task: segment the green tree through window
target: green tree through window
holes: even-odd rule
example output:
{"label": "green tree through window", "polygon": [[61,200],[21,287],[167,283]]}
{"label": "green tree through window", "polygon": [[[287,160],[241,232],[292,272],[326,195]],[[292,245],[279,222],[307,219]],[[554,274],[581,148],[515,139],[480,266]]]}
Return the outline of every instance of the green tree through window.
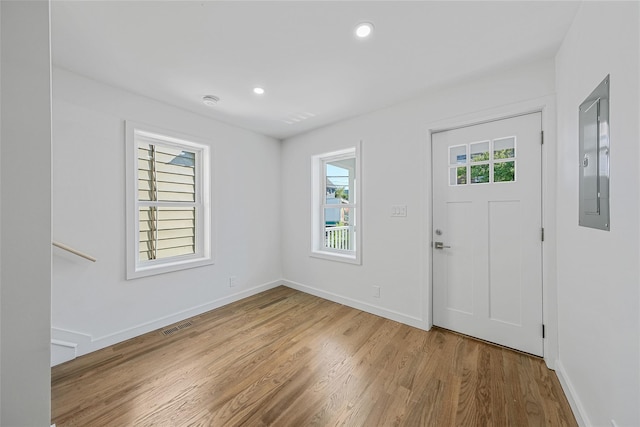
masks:
{"label": "green tree through window", "polygon": [[515,161],[507,161],[509,162],[494,163],[494,182],[504,182],[515,181]]}

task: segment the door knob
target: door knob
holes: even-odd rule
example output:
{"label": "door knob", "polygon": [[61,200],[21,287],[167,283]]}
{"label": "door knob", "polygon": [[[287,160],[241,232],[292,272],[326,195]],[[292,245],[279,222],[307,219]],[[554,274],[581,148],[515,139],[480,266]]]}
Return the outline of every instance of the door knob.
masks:
{"label": "door knob", "polygon": [[435,249],[438,249],[451,248],[451,246],[446,246],[441,242],[435,241],[434,244]]}

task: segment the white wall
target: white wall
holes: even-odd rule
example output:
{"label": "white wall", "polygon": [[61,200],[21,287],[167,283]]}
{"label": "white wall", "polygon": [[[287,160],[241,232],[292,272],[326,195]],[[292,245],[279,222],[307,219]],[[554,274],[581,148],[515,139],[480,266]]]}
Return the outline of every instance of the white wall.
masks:
{"label": "white wall", "polygon": [[[278,284],[281,277],[279,215],[280,141],[243,130],[54,68],[53,81],[53,142],[54,146],[53,223],[54,239],[95,256],[99,261],[92,263],[59,250],[54,249],[52,312],[53,338],[78,345],[77,353],[82,354],[194,315]],[[213,178],[215,243],[215,265],[127,281],[125,277],[125,157],[124,120],[133,120],[208,140],[213,148]],[[230,288],[228,278],[235,275],[237,286]],[[60,351],[62,358],[74,355]]]}
{"label": "white wall", "polygon": [[50,424],[50,372],[49,365],[50,343],[51,229],[51,125],[49,19],[49,6],[47,1],[21,2],[2,1],[0,5],[1,13],[1,58],[0,109],[1,113],[0,178],[0,228],[2,237],[0,245],[0,332],[1,342],[0,365],[1,414],[0,426],[44,426]]}
{"label": "white wall", "polygon": [[[0,53],[0,160],[2,157],[2,88],[2,58]],[[1,314],[0,316],[0,421],[2,418],[2,389],[1,385],[2,381],[2,331]],[[1,251],[1,244],[0,247],[0,308],[2,304],[1,262],[2,262]],[[0,194],[0,242],[2,233],[1,230],[1,218],[2,202],[1,191]],[[0,26],[0,52],[1,54],[2,40],[2,32]],[[2,19],[2,6],[0,3],[0,24]],[[2,186],[1,175],[0,177],[0,191]]]}
{"label": "white wall", "polygon": [[[640,22],[637,2],[584,2],[556,57],[558,124],[558,161],[557,218],[558,286],[560,357],[558,372],[586,425],[609,426],[613,418],[619,426],[640,426],[639,321],[639,225],[640,211],[638,189],[640,178],[638,165],[639,153],[639,56],[638,27]],[[610,95],[611,155],[610,162],[611,232],[578,227],[578,106],[607,75],[611,75]]]}
{"label": "white wall", "polygon": [[[290,286],[406,323],[425,328],[429,326],[429,291],[430,181],[430,149],[429,130],[432,124],[459,119],[463,122],[472,115],[497,118],[501,115],[492,111],[499,108],[552,95],[554,90],[554,61],[548,60],[488,75],[425,95],[417,99],[333,125],[284,141],[282,154],[283,206],[282,236],[283,274]],[[312,155],[351,146],[362,139],[362,223],[363,243],[362,266],[352,265],[309,257],[311,231],[310,168]],[[390,213],[393,204],[407,205],[407,218],[391,218]],[[372,297],[372,285],[381,286],[381,298]]]}

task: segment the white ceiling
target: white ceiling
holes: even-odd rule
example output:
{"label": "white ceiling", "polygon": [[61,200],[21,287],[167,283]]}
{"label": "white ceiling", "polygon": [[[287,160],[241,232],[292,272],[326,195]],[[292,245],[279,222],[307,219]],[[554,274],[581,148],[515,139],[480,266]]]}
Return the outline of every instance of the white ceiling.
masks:
{"label": "white ceiling", "polygon": [[[418,96],[435,87],[499,69],[554,56],[577,11],[578,2],[532,1],[465,2],[425,1],[259,1],[255,2],[235,1],[54,1],[52,5],[52,45],[54,65],[185,109],[264,134],[283,139],[331,123],[378,109]],[[369,40],[356,40],[353,34],[355,25],[364,20],[375,25],[374,35]],[[207,94],[217,95],[222,100],[213,108],[203,105],[200,98]],[[299,114],[314,116],[298,122],[284,123]],[[259,97],[252,92],[253,86],[263,86],[267,93]]]}

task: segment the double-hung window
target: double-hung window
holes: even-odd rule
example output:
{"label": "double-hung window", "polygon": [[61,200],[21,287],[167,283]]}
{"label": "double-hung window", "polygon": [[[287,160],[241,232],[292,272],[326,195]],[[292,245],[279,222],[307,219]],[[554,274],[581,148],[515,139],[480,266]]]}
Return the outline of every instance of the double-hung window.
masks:
{"label": "double-hung window", "polygon": [[311,255],[317,257],[352,263],[361,264],[361,218],[360,195],[361,182],[360,175],[359,144],[358,146],[312,157],[312,169],[313,179],[312,246]]}
{"label": "double-hung window", "polygon": [[133,278],[199,266],[212,263],[211,247],[210,192],[210,149],[207,144],[196,142],[194,138],[178,136],[172,132],[156,130],[144,125],[127,122],[127,278]]}

